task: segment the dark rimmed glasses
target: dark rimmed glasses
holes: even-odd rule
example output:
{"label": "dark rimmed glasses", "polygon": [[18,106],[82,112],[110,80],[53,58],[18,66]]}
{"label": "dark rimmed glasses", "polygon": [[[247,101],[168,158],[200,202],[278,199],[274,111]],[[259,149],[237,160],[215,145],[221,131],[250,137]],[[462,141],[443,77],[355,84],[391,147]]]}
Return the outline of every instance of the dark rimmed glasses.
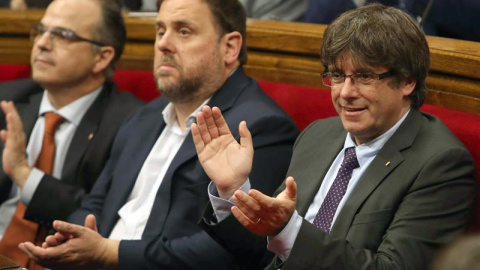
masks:
{"label": "dark rimmed glasses", "polygon": [[96,41],[84,38],[78,35],[74,32],[67,29],[57,28],[49,29],[41,24],[32,26],[30,34],[30,39],[35,42],[42,36],[46,33],[50,33],[50,40],[53,41],[65,42],[66,43],[84,41],[102,47],[106,45]]}
{"label": "dark rimmed glasses", "polygon": [[375,73],[355,73],[348,75],[338,72],[330,72],[326,71],[322,73],[322,81],[323,85],[330,87],[334,87],[342,85],[348,76],[351,80],[352,84],[360,87],[363,86],[369,86],[374,84],[380,80],[389,77],[393,76],[394,74],[393,70],[392,70],[379,74]]}

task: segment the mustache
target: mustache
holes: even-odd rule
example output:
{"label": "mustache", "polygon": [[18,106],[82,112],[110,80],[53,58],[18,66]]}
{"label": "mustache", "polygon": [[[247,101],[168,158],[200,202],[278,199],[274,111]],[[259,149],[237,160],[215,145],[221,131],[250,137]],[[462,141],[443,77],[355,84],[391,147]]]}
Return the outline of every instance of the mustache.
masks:
{"label": "mustache", "polygon": [[39,59],[43,61],[46,61],[52,64],[54,64],[54,61],[49,56],[44,54],[45,53],[40,52],[38,53],[34,56],[34,61],[38,60]]}
{"label": "mustache", "polygon": [[163,55],[160,60],[159,63],[159,65],[168,64],[172,66],[173,66],[178,69],[180,67],[177,62],[174,58],[173,56],[169,55]]}

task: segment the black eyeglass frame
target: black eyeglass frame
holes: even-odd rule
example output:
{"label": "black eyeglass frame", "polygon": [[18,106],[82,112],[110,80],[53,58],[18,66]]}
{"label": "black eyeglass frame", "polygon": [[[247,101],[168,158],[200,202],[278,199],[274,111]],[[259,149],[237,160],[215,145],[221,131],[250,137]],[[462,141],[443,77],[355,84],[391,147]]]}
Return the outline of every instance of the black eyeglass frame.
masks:
{"label": "black eyeglass frame", "polygon": [[59,28],[49,29],[45,27],[40,24],[36,25],[33,25],[30,32],[30,37],[32,41],[36,41],[34,40],[38,37],[40,37],[44,35],[42,34],[49,33],[57,38],[59,38],[65,40],[69,42],[76,42],[83,41],[88,42],[94,45],[102,47],[106,46],[108,46],[104,44],[96,41],[81,37],[71,30]]}
{"label": "black eyeglass frame", "polygon": [[[342,74],[343,80],[342,84],[343,83],[344,83],[346,78],[349,77],[351,80],[353,85],[355,85],[355,81],[352,77],[352,76],[359,75],[366,75],[364,74],[372,75],[376,75],[376,81],[379,81],[388,77],[394,76],[395,72],[392,70],[390,70],[383,73],[375,73],[371,72],[367,73],[361,73],[361,72],[350,74],[351,75]],[[329,87],[333,87],[333,84],[329,85],[325,82],[325,77],[328,77],[331,83],[331,79],[328,75],[328,74],[332,74],[334,72],[325,71],[323,72],[322,73],[322,84],[325,86]]]}

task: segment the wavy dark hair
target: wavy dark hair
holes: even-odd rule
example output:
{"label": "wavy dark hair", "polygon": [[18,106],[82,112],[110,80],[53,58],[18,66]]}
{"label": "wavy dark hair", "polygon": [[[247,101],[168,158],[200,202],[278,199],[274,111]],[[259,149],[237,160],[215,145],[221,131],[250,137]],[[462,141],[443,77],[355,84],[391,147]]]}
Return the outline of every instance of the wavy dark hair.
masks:
{"label": "wavy dark hair", "polygon": [[328,26],[324,34],[321,52],[321,59],[324,67],[335,66],[337,61],[349,53],[354,65],[367,65],[375,67],[384,67],[394,72],[393,86],[398,87],[403,82],[412,80],[416,82],[415,88],[410,95],[411,107],[418,108],[424,103],[427,90],[425,80],[429,70],[430,62],[429,48],[424,34],[414,19],[406,13],[394,7],[389,7],[379,4],[371,4],[345,12],[341,15]]}

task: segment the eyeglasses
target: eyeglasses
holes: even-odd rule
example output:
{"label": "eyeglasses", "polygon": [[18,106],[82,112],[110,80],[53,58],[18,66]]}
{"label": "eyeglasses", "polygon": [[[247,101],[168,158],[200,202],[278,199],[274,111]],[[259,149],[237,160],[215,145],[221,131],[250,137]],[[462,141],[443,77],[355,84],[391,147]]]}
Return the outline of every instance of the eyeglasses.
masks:
{"label": "eyeglasses", "polygon": [[360,86],[369,86],[374,84],[378,81],[383,79],[394,75],[393,69],[391,70],[380,74],[374,73],[355,73],[348,75],[338,72],[328,72],[326,71],[322,73],[322,81],[325,86],[331,87],[335,87],[341,85],[345,82],[346,77],[350,78],[353,85]]}
{"label": "eyeglasses", "polygon": [[88,42],[101,47],[107,46],[99,42],[81,37],[76,34],[70,30],[59,28],[49,29],[42,25],[34,25],[31,29],[30,35],[30,39],[35,42],[46,33],[50,33],[50,40],[52,41],[64,43],[76,42],[83,41]]}

